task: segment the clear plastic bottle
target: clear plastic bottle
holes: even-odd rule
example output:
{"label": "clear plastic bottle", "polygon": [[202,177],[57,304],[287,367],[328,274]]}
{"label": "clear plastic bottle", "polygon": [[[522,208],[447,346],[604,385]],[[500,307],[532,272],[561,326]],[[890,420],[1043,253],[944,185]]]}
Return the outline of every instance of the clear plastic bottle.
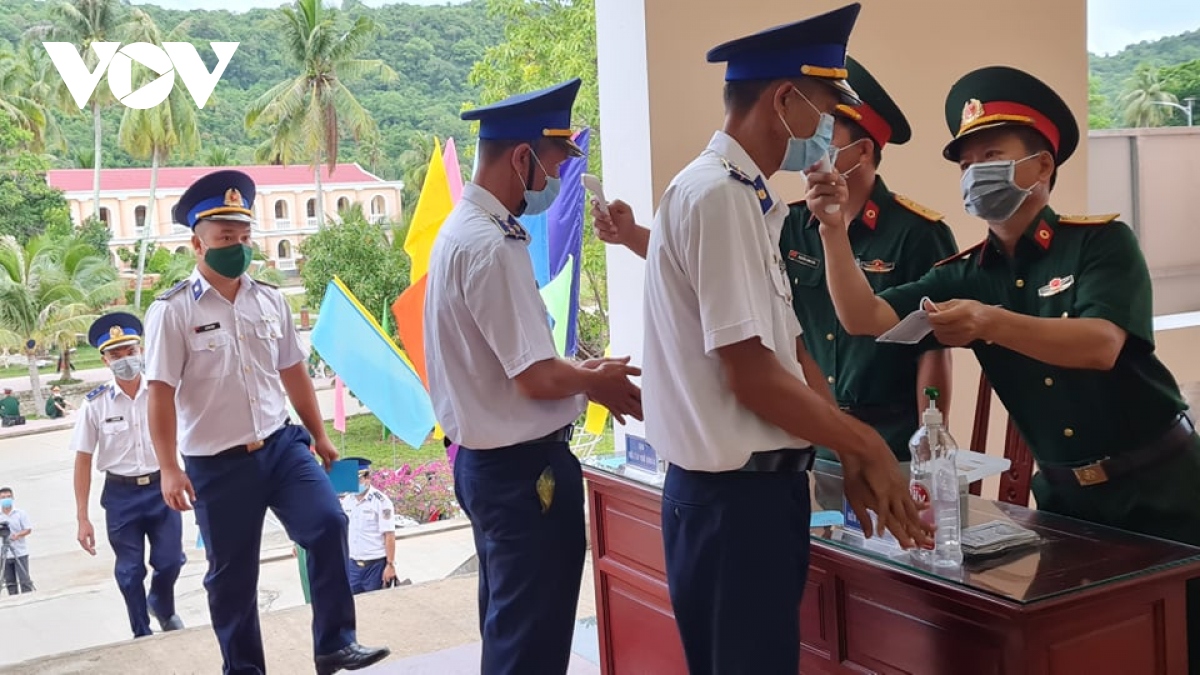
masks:
{"label": "clear plastic bottle", "polygon": [[922,515],[937,526],[934,549],[917,549],[911,553],[919,562],[930,563],[938,567],[960,566],[962,562],[959,482],[955,459],[958,445],[947,431],[941,411],[936,406],[938,390],[930,386],[925,392],[930,401],[922,416],[922,425],[908,442],[911,455],[910,490],[914,499],[930,506]]}

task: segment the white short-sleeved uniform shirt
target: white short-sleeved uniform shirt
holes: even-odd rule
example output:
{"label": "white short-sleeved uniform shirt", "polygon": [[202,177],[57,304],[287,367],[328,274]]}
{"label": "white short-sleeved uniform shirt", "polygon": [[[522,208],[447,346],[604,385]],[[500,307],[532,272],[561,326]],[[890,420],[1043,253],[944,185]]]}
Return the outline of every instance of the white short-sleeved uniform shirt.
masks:
{"label": "white short-sleeved uniform shirt", "polygon": [[233,303],[223,298],[196,269],[188,279],[160,296],[146,312],[146,379],[164,382],[176,389],[179,452],[186,456],[211,456],[229,448],[266,438],[282,426],[289,415],[279,372],[305,359],[286,300],[277,289],[243,274],[240,278],[241,285]]}
{"label": "white short-sleeved uniform shirt", "polygon": [[86,396],[75,425],[70,447],[75,452],[93,455],[96,471],[109,472],[123,476],[141,476],[159,470],[159,465],[150,439],[148,421],[148,391],[145,377],[141,377],[133,399],[126,394],[115,379],[91,392]]}
{"label": "white short-sleeved uniform shirt", "polygon": [[[734,470],[745,464],[751,453],[811,445],[762,420],[738,402],[726,384],[717,349],[756,337],[773,352],[787,371],[804,378],[797,356],[797,339],[802,331],[792,308],[790,286],[781,265],[778,243],[788,207],[774,195],[745,150],[730,136],[718,131],[704,152],[676,176],[662,198],[650,236],[645,280],[643,398],[647,439],[661,457],[685,469],[712,472]],[[762,204],[772,205],[764,215]]]}
{"label": "white short-sleeved uniform shirt", "polygon": [[342,498],[341,505],[348,518],[348,552],[350,559],[364,561],[387,557],[384,543],[384,535],[389,532],[395,533],[395,523],[393,503],[386,495],[374,487],[370,487],[362,499],[353,493]]}
{"label": "white short-sleeved uniform shirt", "polygon": [[557,358],[547,311],[538,290],[529,254],[527,235],[507,209],[486,189],[470,183],[464,187],[462,197],[441,228],[431,254],[425,309],[426,365],[432,400],[438,421],[450,439],[472,449],[491,449],[537,439],[574,422],[587,406],[583,395],[550,401],[526,399],[517,389],[514,378],[537,362]]}
{"label": "white short-sleeved uniform shirt", "polygon": [[[32,528],[32,522],[24,511],[15,507],[8,513],[0,512],[0,523],[9,525],[11,533],[16,533]],[[27,538],[22,538],[14,541],[10,537],[10,546],[7,558],[11,559],[23,557],[28,555]]]}

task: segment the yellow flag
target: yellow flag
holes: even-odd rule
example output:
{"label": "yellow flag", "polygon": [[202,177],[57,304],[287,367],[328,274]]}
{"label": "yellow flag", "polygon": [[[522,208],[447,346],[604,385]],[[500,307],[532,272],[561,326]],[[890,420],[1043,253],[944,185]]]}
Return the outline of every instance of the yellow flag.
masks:
{"label": "yellow flag", "polygon": [[[607,408],[593,402],[589,401],[586,412],[583,429],[587,433],[594,435],[598,435],[603,434],[608,417],[609,412]],[[605,357],[611,357],[611,345],[605,349]]]}
{"label": "yellow flag", "polygon": [[410,283],[414,283],[426,274],[432,248],[438,232],[453,207],[453,203],[440,143],[435,137],[435,144],[422,188],[408,231],[403,247],[411,259]]}

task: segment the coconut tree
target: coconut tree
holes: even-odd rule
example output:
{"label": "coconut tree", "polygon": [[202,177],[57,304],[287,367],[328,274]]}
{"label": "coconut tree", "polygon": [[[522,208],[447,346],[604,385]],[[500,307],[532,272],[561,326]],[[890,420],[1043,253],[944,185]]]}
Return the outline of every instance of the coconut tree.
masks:
{"label": "coconut tree", "polygon": [[[30,28],[29,35],[34,40],[52,40],[68,42],[80,46],[85,64],[90,69],[96,68],[97,60],[94,51],[90,49],[93,42],[121,42],[134,27],[150,20],[143,10],[130,8],[121,0],[59,0],[51,8],[52,21]],[[96,87],[90,100],[90,111],[93,123],[93,215],[98,217],[100,212],[100,173],[102,166],[102,144],[101,109],[111,103],[111,94],[106,87]]]}
{"label": "coconut tree", "polygon": [[84,333],[97,316],[97,310],[121,297],[122,285],[113,266],[87,243],[74,239],[54,239],[44,236],[34,238],[23,247],[11,236],[0,237],[0,347],[24,349],[28,357],[30,383],[37,410],[42,410],[44,405],[38,368],[38,351],[55,345],[65,354],[75,343],[78,335]]}
{"label": "coconut tree", "polygon": [[1126,91],[1120,99],[1125,122],[1132,127],[1155,127],[1163,125],[1171,112],[1170,107],[1162,104],[1178,103],[1175,95],[1166,90],[1157,70],[1145,64],[1137,67],[1133,76],[1126,84]]}
{"label": "coconut tree", "polygon": [[[176,151],[185,156],[192,156],[198,151],[200,137],[195,107],[184,89],[175,87],[163,103],[148,109],[125,108],[118,134],[119,144],[134,158],[151,161],[151,171],[148,202],[137,262],[134,307],[140,307],[147,245],[153,236],[155,224],[158,168]],[[133,37],[141,42],[160,44],[165,41],[181,41],[185,39],[185,23],[177,27],[164,37],[152,20],[137,22]],[[143,79],[148,80],[152,78],[143,72]]]}
{"label": "coconut tree", "polygon": [[[252,103],[244,121],[248,129],[263,124],[274,136],[285,135],[274,144],[282,148],[299,145],[313,170],[316,189],[318,227],[323,228],[325,213],[320,166],[325,163],[331,173],[336,166],[340,139],[344,132],[357,140],[377,131],[374,119],[345,84],[361,77],[374,76],[385,82],[397,79],[396,72],[380,59],[357,59],[376,31],[375,23],[366,17],[359,17],[345,30],[340,23],[338,10],[322,6],[322,0],[296,0],[295,5],[281,9],[282,23],[281,37],[286,56],[300,71],[295,77],[277,84]],[[289,163],[285,152],[275,152],[273,156],[282,163]]]}

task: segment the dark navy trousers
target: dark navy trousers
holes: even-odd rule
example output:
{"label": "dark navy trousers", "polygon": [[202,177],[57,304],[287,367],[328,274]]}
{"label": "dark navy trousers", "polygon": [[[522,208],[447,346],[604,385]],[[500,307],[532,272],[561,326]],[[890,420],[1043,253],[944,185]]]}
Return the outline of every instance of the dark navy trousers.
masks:
{"label": "dark navy trousers", "polygon": [[[480,632],[482,636],[481,675],[563,675],[568,668],[586,547],[581,466],[565,442],[525,443],[486,451],[460,447],[454,462],[455,493],[460,505],[471,521],[478,558]],[[544,510],[538,495],[537,482],[547,468],[553,476],[554,488],[549,508]]]}
{"label": "dark navy trousers", "polygon": [[810,506],[807,473],[709,472],[689,471],[670,465],[663,486],[662,525],[669,593],[691,675],[794,675],[799,671],[800,643],[799,610],[808,570]]}
{"label": "dark navy trousers", "polygon": [[347,561],[347,570],[352,592],[356,594],[379,590],[383,588],[382,576],[386,567],[386,558],[381,558],[362,567],[352,560]]}
{"label": "dark navy trousers", "polygon": [[[160,484],[156,482],[141,486],[106,479],[102,490],[101,504],[105,511],[108,539],[116,557],[114,575],[125,602],[134,638],[152,634],[148,611],[164,621],[176,613],[174,586],[186,559],[182,546],[181,514],[168,507],[163,498]],[[150,543],[149,564],[153,570],[148,597],[145,586],[146,562],[145,544]]]}
{"label": "dark navy trousers", "polygon": [[208,457],[185,456],[186,470],[196,492],[196,515],[210,566],[203,582],[208,593],[210,615],[223,657],[223,674],[258,675],[266,672],[258,617],[257,590],[261,537],[266,509],[271,508],[293,541],[306,550],[313,614],[312,626],[315,655],[332,654],[355,640],[355,608],[346,569],[347,549],[347,520],[325,471],[310,452],[311,437],[303,427],[289,424],[273,434],[260,449],[252,453],[240,452]]}

